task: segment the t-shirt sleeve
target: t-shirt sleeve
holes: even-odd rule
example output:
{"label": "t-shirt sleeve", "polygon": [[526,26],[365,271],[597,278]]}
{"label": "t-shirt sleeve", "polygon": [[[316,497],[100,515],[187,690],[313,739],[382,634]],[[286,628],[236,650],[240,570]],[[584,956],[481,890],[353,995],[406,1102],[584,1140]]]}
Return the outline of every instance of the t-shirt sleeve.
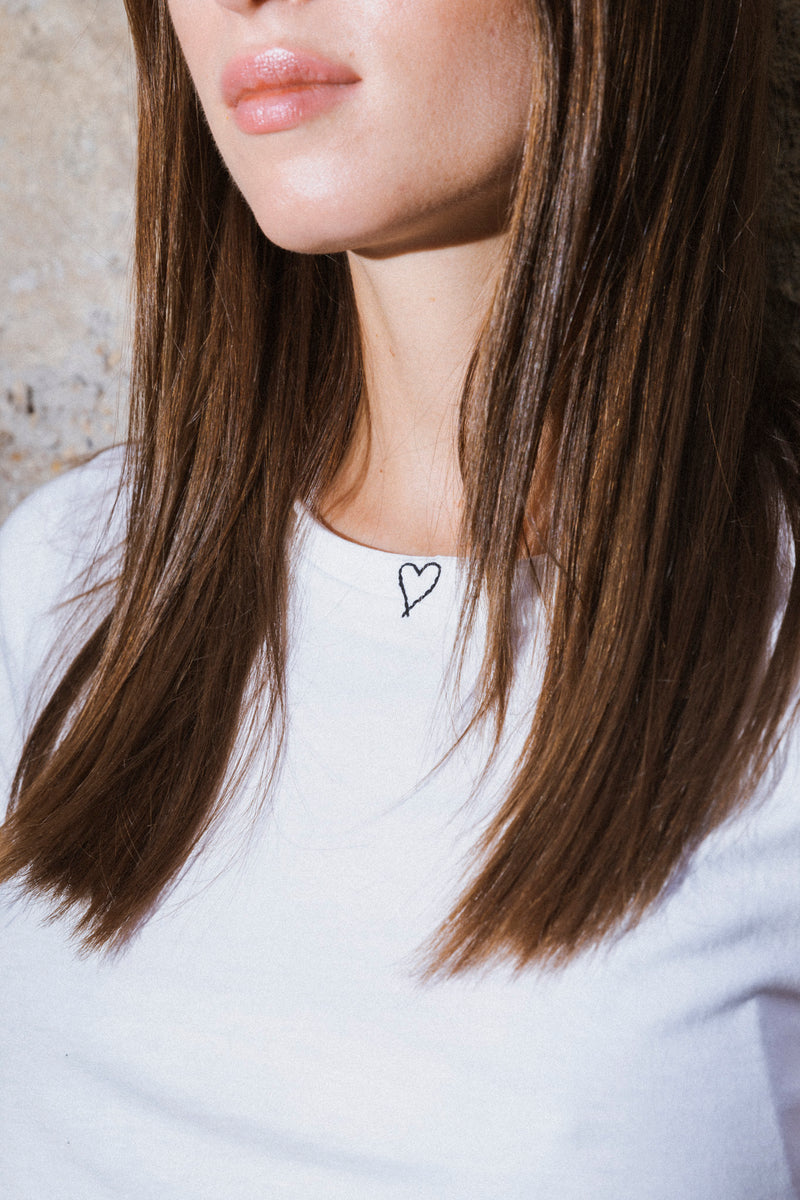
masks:
{"label": "t-shirt sleeve", "polygon": [[15,635],[13,617],[13,601],[5,584],[12,577],[15,546],[13,531],[8,529],[8,523],[0,532],[0,818],[5,815],[16,765],[21,751],[22,707],[18,666],[15,651]]}
{"label": "t-shirt sleeve", "polygon": [[0,530],[0,789],[0,812],[4,816],[7,808],[11,786],[25,738],[24,722],[27,690],[25,675],[27,650],[31,637],[31,628],[36,619],[37,599],[40,619],[48,602],[42,594],[37,597],[36,583],[42,556],[41,496],[33,495],[16,510]]}
{"label": "t-shirt sleeve", "polygon": [[13,512],[0,531],[0,821],[7,811],[10,789],[26,737],[48,687],[48,675],[71,656],[92,618],[87,605],[70,603],[71,598],[82,592],[91,578],[87,574],[94,562],[103,563],[107,572],[120,534],[120,510],[116,504],[123,452],[114,449],[36,490]]}

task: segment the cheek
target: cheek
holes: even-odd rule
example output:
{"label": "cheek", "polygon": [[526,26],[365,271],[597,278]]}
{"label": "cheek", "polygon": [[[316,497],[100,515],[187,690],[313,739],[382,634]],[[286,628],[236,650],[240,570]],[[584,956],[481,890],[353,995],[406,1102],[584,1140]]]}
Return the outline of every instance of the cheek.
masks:
{"label": "cheek", "polygon": [[410,82],[405,92],[417,136],[433,148],[440,147],[443,161],[453,163],[455,154],[465,167],[472,158],[476,172],[482,170],[493,158],[500,162],[516,157],[527,130],[532,76],[532,58],[530,36],[524,8],[502,4],[498,6],[444,0],[432,8],[422,38],[410,28],[397,30],[397,53],[385,62],[387,79],[396,69],[399,89],[405,76]]}
{"label": "cheek", "polygon": [[199,83],[203,83],[200,54],[203,45],[210,46],[211,40],[211,25],[214,14],[209,5],[205,3],[202,8],[191,0],[169,0],[167,7],[173,29],[192,73]]}

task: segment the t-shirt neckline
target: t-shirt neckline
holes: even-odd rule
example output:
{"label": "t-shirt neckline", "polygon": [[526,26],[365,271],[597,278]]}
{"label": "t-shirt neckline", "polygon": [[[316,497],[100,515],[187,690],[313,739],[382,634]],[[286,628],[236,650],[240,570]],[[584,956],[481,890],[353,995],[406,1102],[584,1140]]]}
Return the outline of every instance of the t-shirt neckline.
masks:
{"label": "t-shirt neckline", "polygon": [[467,563],[465,559],[451,555],[403,554],[367,546],[344,537],[318,519],[301,501],[295,503],[296,521],[295,537],[301,546],[304,560],[329,577],[358,590],[387,597],[402,596],[407,608],[413,608],[434,591],[451,593],[453,599],[463,596]]}

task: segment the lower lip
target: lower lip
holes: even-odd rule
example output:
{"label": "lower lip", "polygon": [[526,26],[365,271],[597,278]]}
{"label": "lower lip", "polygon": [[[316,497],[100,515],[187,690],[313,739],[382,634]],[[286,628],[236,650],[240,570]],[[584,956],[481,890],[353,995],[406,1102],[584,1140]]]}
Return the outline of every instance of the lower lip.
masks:
{"label": "lower lip", "polygon": [[293,129],[308,121],[333,109],[350,95],[357,84],[338,84],[314,83],[279,89],[266,89],[255,92],[240,99],[233,109],[233,118],[240,131],[249,134],[263,134]]}

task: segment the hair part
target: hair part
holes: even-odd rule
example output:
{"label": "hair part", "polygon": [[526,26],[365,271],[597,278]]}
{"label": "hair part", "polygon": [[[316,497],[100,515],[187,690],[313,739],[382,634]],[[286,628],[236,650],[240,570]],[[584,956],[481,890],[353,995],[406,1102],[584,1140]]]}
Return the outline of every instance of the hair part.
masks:
{"label": "hair part", "polygon": [[[764,321],[763,201],[767,163],[766,79],[772,14],[766,0],[531,0],[535,64],[531,122],[514,201],[502,277],[465,384],[458,439],[466,499],[462,543],[471,565],[462,628],[466,641],[480,596],[488,599],[489,624],[477,720],[494,715],[500,729],[514,673],[512,586],[534,481],[552,475],[542,612],[547,621],[547,667],[526,745],[505,801],[475,851],[474,873],[455,909],[424,949],[430,976],[475,968],[494,960],[561,962],[645,912],[702,837],[748,798],[769,760],[795,689],[800,641],[800,586],[793,565],[780,575],[784,549],[796,550],[800,531],[799,414],[795,377],[770,340]],[[43,710],[25,747],[0,848],[0,875],[50,897],[91,949],[122,945],[147,917],[223,811],[236,773],[237,733],[252,711],[254,667],[263,681],[264,734],[282,730],[288,587],[287,548],[295,499],[317,506],[343,460],[363,397],[358,322],[345,257],[290,255],[265,240],[212,144],[162,0],[126,0],[139,64],[139,149],[135,344],[128,474],[130,512],[125,552],[109,614],[75,659]]]}

